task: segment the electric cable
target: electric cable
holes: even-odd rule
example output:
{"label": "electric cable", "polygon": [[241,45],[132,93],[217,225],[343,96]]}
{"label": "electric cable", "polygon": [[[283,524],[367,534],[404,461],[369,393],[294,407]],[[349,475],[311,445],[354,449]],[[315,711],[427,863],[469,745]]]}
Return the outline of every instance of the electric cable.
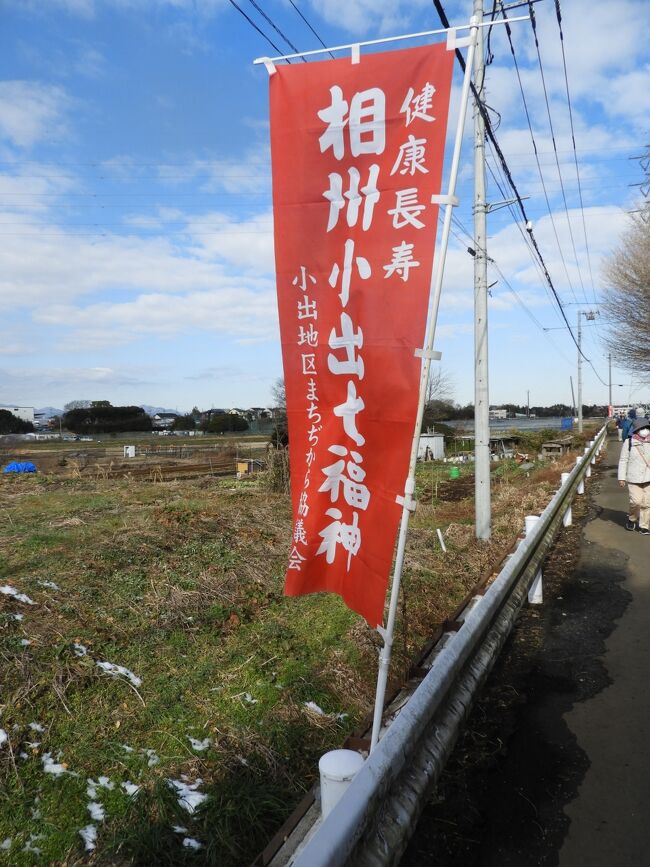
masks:
{"label": "electric cable", "polygon": [[[238,4],[235,0],[228,0],[231,4],[248,22],[280,55],[282,51],[264,32],[247,14]],[[286,63],[291,63],[288,59]]]}
{"label": "electric cable", "polygon": [[511,28],[501,0],[494,0],[500,4],[503,18],[505,22],[505,28],[512,58],[515,69],[527,123],[530,134],[534,154],[546,204],[557,246],[571,292],[576,303],[577,297],[574,290],[562,248],[555,220],[550,203],[547,187],[544,178],[538,154],[537,145],[534,134],[528,105],[512,38]]}
{"label": "electric cable", "polygon": [[[573,231],[569,214],[560,165],[555,135],[542,60],[537,31],[537,25],[534,8],[531,0],[529,0],[530,19],[534,37],[545,102],[558,175],[560,182],[570,238],[580,282],[585,300],[588,303],[581,269],[579,264]],[[505,12],[502,5],[502,10],[505,18]]]}
{"label": "electric cable", "polygon": [[[472,91],[477,105],[485,123],[485,131],[494,148],[508,182],[516,197],[516,202],[526,225],[530,222],[520,194],[502,150],[497,141],[491,126],[490,120],[482,100],[479,99],[475,86],[470,82]],[[575,345],[579,349],[576,337],[568,320],[561,300],[552,280],[545,261],[531,227],[529,233],[531,242],[543,270],[545,279],[556,301],[563,319]],[[449,28],[450,24],[440,0],[432,0],[444,27]],[[466,65],[460,49],[456,48],[455,52],[464,73]]]}
{"label": "electric cable", "polygon": [[[318,40],[322,47],[328,49],[325,43],[295,3],[294,0],[289,0],[291,5],[306,25]],[[328,50],[331,59],[336,59],[332,52]]]}
{"label": "electric cable", "polygon": [[[269,16],[259,5],[255,0],[248,0],[251,4],[263,17],[267,22],[280,36],[290,47],[295,53],[300,54],[299,50],[280,29]],[[307,62],[306,58],[302,57],[303,62]]]}
{"label": "electric cable", "polygon": [[596,302],[595,283],[592,268],[590,250],[586,228],[584,206],[575,138],[572,105],[570,94],[567,70],[566,58],[560,4],[559,0],[555,0],[555,6],[560,38],[566,94],[569,114],[573,153],[575,165],[582,219],[588,267],[592,288],[592,293]]}

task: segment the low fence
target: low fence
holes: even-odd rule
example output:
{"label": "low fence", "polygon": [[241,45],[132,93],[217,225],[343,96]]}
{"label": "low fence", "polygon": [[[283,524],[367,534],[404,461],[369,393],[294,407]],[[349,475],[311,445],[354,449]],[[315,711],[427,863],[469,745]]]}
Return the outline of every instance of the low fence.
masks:
{"label": "low fence", "polygon": [[571,504],[576,493],[584,493],[584,482],[601,450],[606,434],[605,425],[586,448],[572,472],[564,475],[562,485],[542,514],[527,519],[526,534],[493,582],[481,594],[474,597],[460,617],[459,628],[445,633],[434,647],[422,668],[428,669],[415,689],[389,707],[379,742],[328,817],[321,821],[318,799],[268,863],[274,867],[341,867],[347,865],[366,867],[397,864],[416,825],[428,793],[437,782],[475,698],[500,651],[525,600],[541,602],[542,586],[541,566],[561,525],[571,522]]}

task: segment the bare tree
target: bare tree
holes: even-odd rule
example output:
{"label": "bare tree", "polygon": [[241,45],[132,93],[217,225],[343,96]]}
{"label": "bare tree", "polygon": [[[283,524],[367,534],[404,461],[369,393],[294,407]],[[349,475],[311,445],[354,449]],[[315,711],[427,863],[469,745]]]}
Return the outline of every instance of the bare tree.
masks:
{"label": "bare tree", "polygon": [[273,444],[277,447],[286,447],[288,444],[288,427],[285,382],[283,378],[278,378],[272,387],[271,392],[273,401],[274,417],[274,431],[272,437]]}
{"label": "bare tree", "polygon": [[449,418],[450,411],[453,407],[453,379],[450,373],[440,368],[432,368],[429,377],[422,428],[425,431],[432,426],[434,422]]}
{"label": "bare tree", "polygon": [[606,262],[604,272],[610,285],[606,289],[604,307],[609,326],[607,342],[618,367],[638,373],[650,373],[650,225],[638,217],[633,217],[623,235],[618,248]]}

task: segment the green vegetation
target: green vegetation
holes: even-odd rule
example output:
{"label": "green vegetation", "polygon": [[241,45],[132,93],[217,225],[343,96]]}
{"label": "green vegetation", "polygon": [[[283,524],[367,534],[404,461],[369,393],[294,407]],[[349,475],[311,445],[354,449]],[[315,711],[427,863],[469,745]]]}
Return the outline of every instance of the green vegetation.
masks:
{"label": "green vegetation", "polygon": [[115,433],[130,431],[150,431],[152,427],[151,419],[140,406],[112,406],[106,401],[94,401],[90,407],[69,409],[62,417],[62,424],[64,428],[78,434]]}
{"label": "green vegetation", "polygon": [[4,409],[0,409],[0,435],[28,433],[34,430],[33,424],[19,418],[9,411]]}
{"label": "green vegetation", "polygon": [[[237,481],[202,478],[166,483],[38,476],[0,479],[0,583],[30,597],[34,605],[0,593],[0,725],[9,739],[0,749],[0,841],[11,839],[11,850],[0,850],[0,860],[15,867],[39,862],[30,846],[42,850],[41,863],[191,864],[238,865],[250,862],[314,779],[319,755],[340,744],[373,706],[377,642],[375,634],[333,594],[287,599],[281,594],[291,529],[289,497],[267,491],[263,479]],[[498,563],[526,514],[544,505],[561,467],[535,486],[520,473],[495,479],[494,543],[478,547],[472,533],[471,467],[463,466],[460,480],[448,481],[449,465],[426,465],[418,470],[419,507],[412,521],[399,631],[395,642],[394,673],[398,678],[436,624],[453,611],[483,572]],[[209,797],[192,813],[183,808],[167,780],[183,781]],[[97,785],[92,802],[103,805],[104,820],[91,821],[87,781],[106,777],[111,789]],[[80,830],[93,823],[97,828],[97,852],[86,856]],[[435,528],[442,527],[450,554],[442,556]],[[98,661],[125,667],[120,675],[102,669]],[[48,762],[63,766],[59,776],[44,772]],[[203,843],[197,852],[182,843],[188,837]],[[140,787],[134,796],[125,792],[124,783]]]}

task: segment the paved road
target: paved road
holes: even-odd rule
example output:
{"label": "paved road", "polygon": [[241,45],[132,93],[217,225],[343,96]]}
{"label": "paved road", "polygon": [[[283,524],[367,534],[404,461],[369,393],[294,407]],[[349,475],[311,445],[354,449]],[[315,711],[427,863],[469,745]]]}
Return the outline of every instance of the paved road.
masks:
{"label": "paved road", "polygon": [[608,552],[626,552],[628,558],[624,586],[632,597],[615,629],[606,641],[603,662],[611,684],[591,699],[577,704],[565,717],[568,726],[589,758],[590,764],[576,798],[564,809],[571,822],[560,852],[559,865],[567,867],[583,863],[594,867],[618,865],[650,865],[650,687],[650,537],[626,531],[621,524],[627,504],[627,491],[617,487],[616,464],[620,447],[612,442],[600,489],[594,498],[600,513],[585,526],[584,537],[586,543]]}
{"label": "paved road", "polygon": [[426,809],[401,867],[528,867],[534,865],[569,867],[644,867],[650,860],[650,538],[624,530],[627,494],[616,485],[619,444],[610,439],[608,451],[590,485],[588,503],[575,503],[575,526],[564,531],[544,568],[544,605],[526,607],[471,716],[437,792]]}

